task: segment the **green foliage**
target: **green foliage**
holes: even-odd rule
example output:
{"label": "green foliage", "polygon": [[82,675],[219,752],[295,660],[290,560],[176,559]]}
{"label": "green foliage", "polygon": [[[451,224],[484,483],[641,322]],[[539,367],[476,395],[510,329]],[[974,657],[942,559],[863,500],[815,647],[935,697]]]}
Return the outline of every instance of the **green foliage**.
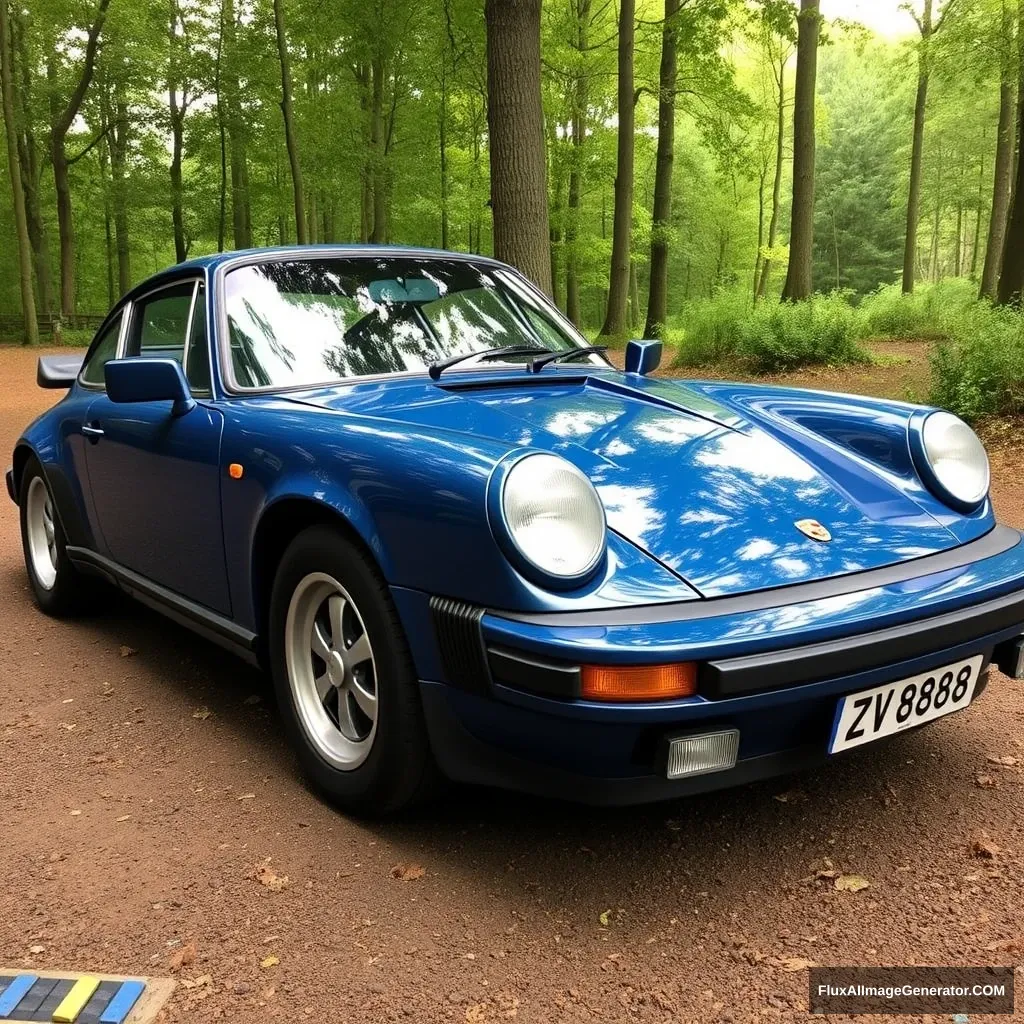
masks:
{"label": "green foliage", "polygon": [[935,404],[948,409],[972,422],[989,415],[1019,415],[1024,413],[1024,315],[1015,311],[994,308],[985,302],[976,302],[946,315],[944,326],[949,338],[938,345],[932,358],[933,378],[930,400]]}
{"label": "green foliage", "polygon": [[698,365],[738,359],[755,372],[769,373],[785,371],[808,365],[840,365],[868,361],[868,355],[857,343],[860,332],[860,316],[843,294],[817,295],[807,302],[785,303],[775,299],[765,300],[753,308],[745,295],[734,291],[691,305],[681,318],[671,324],[666,339],[678,344],[676,365]]}
{"label": "green foliage", "polygon": [[863,337],[902,340],[935,340],[947,336],[949,320],[979,304],[976,283],[967,280],[953,279],[933,285],[919,285],[912,295],[903,295],[899,285],[884,286],[865,298],[861,304]]}
{"label": "green foliage", "polygon": [[816,295],[806,302],[787,303],[770,300],[760,303],[749,318],[741,323],[740,337],[737,352],[758,372],[780,372],[801,366],[818,364],[839,365],[868,361],[868,356],[857,343],[858,331],[858,315],[841,293],[827,296]]}

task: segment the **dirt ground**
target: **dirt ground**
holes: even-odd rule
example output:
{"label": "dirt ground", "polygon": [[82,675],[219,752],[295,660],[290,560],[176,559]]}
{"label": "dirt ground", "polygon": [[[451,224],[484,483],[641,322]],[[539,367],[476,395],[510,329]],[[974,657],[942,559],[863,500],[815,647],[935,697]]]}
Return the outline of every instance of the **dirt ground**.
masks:
{"label": "dirt ground", "polygon": [[[0,650],[6,670],[0,709],[0,966],[171,975],[181,982],[165,1014],[168,1020],[470,1021],[785,1021],[805,1018],[808,961],[820,964],[1014,964],[1024,952],[1024,686],[998,675],[977,706],[942,723],[798,776],[670,805],[601,812],[463,788],[409,821],[370,823],[346,819],[306,791],[285,745],[265,679],[219,650],[125,599],[76,622],[49,621],[33,607],[25,580],[15,506],[0,501]],[[22,427],[55,397],[34,387],[34,352],[0,348],[0,451],[8,452]],[[1024,528],[1021,450],[1007,444],[995,459],[995,502],[1003,519]],[[865,877],[869,888],[838,892],[830,878],[813,878],[828,860],[834,870]],[[872,388],[860,370],[842,373],[843,389]],[[840,383],[807,374],[799,381],[833,388]]]}

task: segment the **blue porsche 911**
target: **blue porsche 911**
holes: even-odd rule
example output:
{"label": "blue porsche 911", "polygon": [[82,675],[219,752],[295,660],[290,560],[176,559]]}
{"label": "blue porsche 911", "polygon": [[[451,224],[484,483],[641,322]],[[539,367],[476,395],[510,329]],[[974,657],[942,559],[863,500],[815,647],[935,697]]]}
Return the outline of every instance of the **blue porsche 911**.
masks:
{"label": "blue porsche 911", "polygon": [[17,441],[6,485],[20,512],[26,567],[40,609],[60,616],[81,605],[95,575],[271,671],[286,729],[312,782],[347,810],[391,812],[423,796],[440,776],[607,805],[654,801],[790,771],[964,709],[984,690],[991,665],[1020,678],[1024,627],[1024,543],[992,516],[987,455],[972,429],[947,412],[893,402],[764,386],[652,378],[661,345],[633,341],[620,373],[519,273],[488,258],[414,249],[332,246],[219,254],[183,263],[139,285],[114,307],[84,357],[41,358],[37,383],[68,392]]}

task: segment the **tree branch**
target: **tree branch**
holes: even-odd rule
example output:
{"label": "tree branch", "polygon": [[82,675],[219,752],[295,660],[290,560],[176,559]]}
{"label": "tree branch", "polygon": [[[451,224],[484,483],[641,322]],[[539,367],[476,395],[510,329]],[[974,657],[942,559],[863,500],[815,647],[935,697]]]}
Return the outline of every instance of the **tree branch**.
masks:
{"label": "tree branch", "polygon": [[92,78],[100,33],[110,4],[110,0],[100,0],[95,20],[89,29],[82,71],[78,82],[63,112],[53,127],[53,131],[58,138],[62,138],[66,135],[78,112]]}
{"label": "tree branch", "polygon": [[101,141],[110,133],[113,127],[113,123],[108,123],[102,129],[84,149],[73,157],[67,158],[66,163],[70,166],[75,164],[85,156]]}

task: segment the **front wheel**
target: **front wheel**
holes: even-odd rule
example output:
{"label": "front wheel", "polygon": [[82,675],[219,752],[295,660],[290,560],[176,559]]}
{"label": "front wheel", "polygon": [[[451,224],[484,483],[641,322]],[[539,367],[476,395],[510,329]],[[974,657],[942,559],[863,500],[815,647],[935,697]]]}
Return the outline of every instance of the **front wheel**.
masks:
{"label": "front wheel", "polygon": [[435,771],[425,729],[416,678],[402,628],[384,582],[363,552],[335,529],[319,526],[305,530],[287,547],[273,583],[269,623],[271,667],[279,705],[303,767],[317,788],[345,809],[369,815],[396,811],[416,801],[431,785]]}
{"label": "front wheel", "polygon": [[76,611],[81,599],[83,583],[80,575],[68,558],[64,534],[49,487],[38,462],[33,459],[25,468],[22,476],[19,499],[21,533],[26,569],[35,600],[40,609],[49,615],[60,616]]}

